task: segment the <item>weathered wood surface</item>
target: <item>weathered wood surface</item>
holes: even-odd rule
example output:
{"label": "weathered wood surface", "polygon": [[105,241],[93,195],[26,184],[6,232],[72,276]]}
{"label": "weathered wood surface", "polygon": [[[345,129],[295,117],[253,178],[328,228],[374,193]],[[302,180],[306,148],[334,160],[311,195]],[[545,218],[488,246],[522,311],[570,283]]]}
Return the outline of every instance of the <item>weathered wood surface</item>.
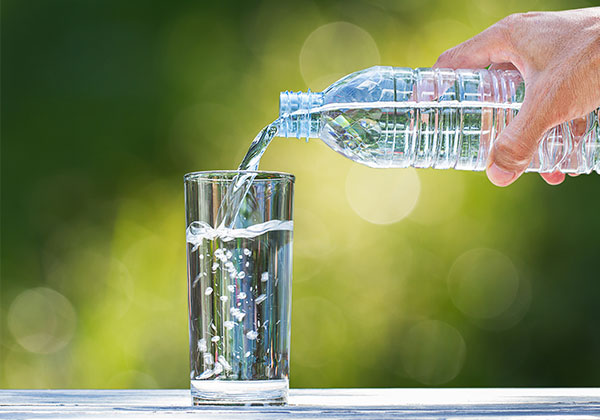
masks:
{"label": "weathered wood surface", "polygon": [[456,419],[460,418],[513,419],[533,418],[580,419],[600,419],[600,388],[547,388],[543,389],[519,388],[498,389],[293,389],[290,393],[290,405],[281,407],[192,407],[189,390],[0,390],[0,419],[128,419],[139,418],[162,419],[168,418],[201,419],[280,419],[284,418],[301,419],[387,419]]}

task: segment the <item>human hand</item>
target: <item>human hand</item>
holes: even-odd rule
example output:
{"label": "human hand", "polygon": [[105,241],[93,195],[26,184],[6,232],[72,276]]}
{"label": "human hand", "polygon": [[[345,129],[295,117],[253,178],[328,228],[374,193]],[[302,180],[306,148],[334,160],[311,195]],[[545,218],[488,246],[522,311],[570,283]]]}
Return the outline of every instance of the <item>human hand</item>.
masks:
{"label": "human hand", "polygon": [[[499,186],[507,186],[516,180],[528,166],[544,133],[558,124],[584,116],[600,106],[600,7],[558,12],[533,12],[508,16],[474,37],[443,53],[433,67],[440,68],[482,68],[491,64],[503,68],[516,68],[521,74],[525,82],[525,96],[519,113],[500,134],[495,142],[487,163],[487,175],[491,182]],[[566,178],[562,172],[540,174],[551,185],[560,184]]]}

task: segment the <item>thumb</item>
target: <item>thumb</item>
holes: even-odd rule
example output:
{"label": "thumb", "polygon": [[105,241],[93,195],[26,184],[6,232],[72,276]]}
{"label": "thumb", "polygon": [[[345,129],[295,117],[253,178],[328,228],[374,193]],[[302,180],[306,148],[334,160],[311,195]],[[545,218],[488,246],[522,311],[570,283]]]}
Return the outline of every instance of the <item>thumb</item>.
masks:
{"label": "thumb", "polygon": [[536,112],[534,107],[527,100],[527,94],[524,103],[516,116],[500,134],[494,143],[488,159],[487,172],[488,179],[494,184],[503,187],[512,183],[525,171],[538,147],[540,140],[549,127],[543,119],[542,115],[546,113]]}

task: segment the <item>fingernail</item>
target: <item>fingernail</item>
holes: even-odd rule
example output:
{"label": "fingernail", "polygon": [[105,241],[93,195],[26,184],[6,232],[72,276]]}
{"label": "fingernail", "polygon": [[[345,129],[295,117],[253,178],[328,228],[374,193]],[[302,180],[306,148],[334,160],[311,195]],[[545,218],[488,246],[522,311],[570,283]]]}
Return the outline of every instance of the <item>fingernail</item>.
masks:
{"label": "fingernail", "polygon": [[517,177],[517,173],[504,170],[499,167],[494,163],[487,168],[487,175],[492,183],[498,186],[506,186],[513,182]]}

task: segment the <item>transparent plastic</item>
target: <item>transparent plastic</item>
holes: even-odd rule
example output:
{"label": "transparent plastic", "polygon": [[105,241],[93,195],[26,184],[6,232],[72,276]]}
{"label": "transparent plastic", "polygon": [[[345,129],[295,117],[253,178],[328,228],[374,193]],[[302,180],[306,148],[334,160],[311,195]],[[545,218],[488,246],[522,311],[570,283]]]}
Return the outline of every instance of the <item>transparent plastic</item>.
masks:
{"label": "transparent plastic", "polygon": [[[478,171],[485,170],[487,157],[496,138],[518,113],[524,97],[524,82],[518,72],[502,70],[452,70],[448,69],[374,67],[348,75],[335,83],[323,92],[282,92],[280,96],[280,113],[278,135],[283,137],[320,138],[335,151],[359,163],[376,168],[408,167],[445,169],[449,168]],[[600,172],[600,144],[599,109],[586,116],[584,134],[575,136],[574,122],[567,122],[554,127],[544,135],[527,172],[548,172],[581,173]]]}

